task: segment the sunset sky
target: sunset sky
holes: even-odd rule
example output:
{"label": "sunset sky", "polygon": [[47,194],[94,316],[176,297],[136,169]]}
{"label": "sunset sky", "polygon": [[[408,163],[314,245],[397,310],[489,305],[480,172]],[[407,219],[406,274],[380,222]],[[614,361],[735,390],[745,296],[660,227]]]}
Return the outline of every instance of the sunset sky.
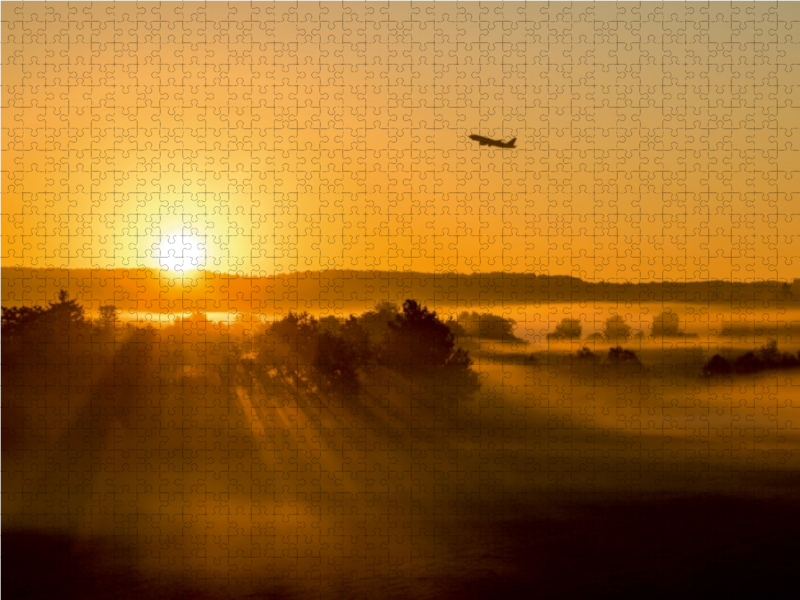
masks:
{"label": "sunset sky", "polygon": [[[508,271],[574,275],[589,280],[784,279],[800,278],[800,176],[799,159],[800,4],[554,4],[376,3],[342,4],[3,3],[2,265],[34,267],[203,269],[251,275],[334,268],[472,272]],[[476,146],[469,134],[518,140],[513,151]]]}

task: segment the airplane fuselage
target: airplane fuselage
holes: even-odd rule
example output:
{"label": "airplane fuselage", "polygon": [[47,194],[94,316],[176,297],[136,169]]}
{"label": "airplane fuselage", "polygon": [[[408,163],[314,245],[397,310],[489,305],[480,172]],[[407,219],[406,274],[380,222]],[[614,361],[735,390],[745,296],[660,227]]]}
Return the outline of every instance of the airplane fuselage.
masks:
{"label": "airplane fuselage", "polygon": [[482,145],[493,146],[503,148],[515,148],[515,144],[516,138],[514,138],[508,142],[504,142],[500,140],[496,140],[477,135],[469,135],[470,139],[479,142],[479,145],[484,146]]}

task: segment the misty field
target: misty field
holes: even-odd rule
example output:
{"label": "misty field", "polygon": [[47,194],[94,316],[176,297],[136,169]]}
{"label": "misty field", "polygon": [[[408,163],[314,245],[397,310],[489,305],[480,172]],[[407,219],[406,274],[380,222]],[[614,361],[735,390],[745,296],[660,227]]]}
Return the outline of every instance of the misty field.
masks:
{"label": "misty field", "polygon": [[[2,585],[17,597],[237,597],[360,598],[597,597],[603,589],[617,595],[708,593],[708,574],[746,564],[725,586],[753,592],[790,574],[787,558],[797,548],[800,457],[800,369],[780,368],[708,377],[702,371],[713,354],[762,356],[772,339],[785,354],[798,351],[779,336],[792,321],[774,314],[777,331],[747,331],[728,314],[703,329],[682,311],[670,336],[652,336],[653,309],[639,307],[614,321],[602,306],[590,326],[581,307],[511,315],[506,311],[443,310],[436,314],[417,304],[383,304],[348,319],[292,314],[262,321],[219,323],[198,314],[153,328],[124,322],[110,309],[92,319],[66,294],[39,312],[3,312],[3,538],[30,559]],[[45,583],[36,576],[36,563],[57,573]]]}

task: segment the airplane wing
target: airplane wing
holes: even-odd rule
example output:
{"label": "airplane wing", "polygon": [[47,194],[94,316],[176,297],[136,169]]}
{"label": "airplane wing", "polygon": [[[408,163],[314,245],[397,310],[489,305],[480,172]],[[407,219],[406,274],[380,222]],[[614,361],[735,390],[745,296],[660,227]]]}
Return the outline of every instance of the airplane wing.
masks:
{"label": "airplane wing", "polygon": [[495,140],[481,136],[475,135],[471,135],[470,138],[471,139],[478,142],[480,146],[494,146],[504,148],[513,148],[516,138],[507,143],[499,140]]}

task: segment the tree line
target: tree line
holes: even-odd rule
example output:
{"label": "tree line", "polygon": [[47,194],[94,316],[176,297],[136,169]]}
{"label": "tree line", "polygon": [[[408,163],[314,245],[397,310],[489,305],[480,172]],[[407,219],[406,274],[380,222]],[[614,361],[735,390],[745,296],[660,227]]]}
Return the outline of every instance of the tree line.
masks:
{"label": "tree line", "polygon": [[375,308],[360,315],[351,315],[347,318],[327,316],[317,319],[307,313],[291,313],[254,331],[249,342],[248,368],[264,386],[270,389],[296,390],[325,394],[350,394],[358,392],[364,375],[379,367],[390,369],[408,378],[434,378],[441,383],[472,389],[478,388],[479,380],[468,352],[456,345],[457,335],[448,323],[413,299],[407,299],[400,308],[389,302],[379,303]]}
{"label": "tree line", "polygon": [[[635,337],[643,337],[643,331],[634,336],[632,328],[621,315],[614,315],[605,321],[602,331],[588,336],[588,340],[611,342],[627,341]],[[651,327],[651,336],[665,338],[696,338],[697,334],[690,334],[681,329],[679,316],[669,308],[654,317]],[[579,340],[582,336],[583,330],[580,319],[564,318],[556,327],[555,331],[547,334],[547,339],[553,341]]]}
{"label": "tree line", "polygon": [[706,377],[755,374],[766,371],[785,370],[800,368],[800,351],[796,354],[782,352],[778,349],[777,341],[771,340],[759,349],[754,351],[749,351],[735,359],[716,354],[703,366],[702,375]]}
{"label": "tree line", "polygon": [[[468,352],[456,345],[458,333],[474,330],[470,322],[460,329],[454,321],[445,322],[436,313],[410,298],[401,307],[389,302],[381,302],[372,310],[345,318],[326,316],[318,319],[306,313],[289,312],[269,323],[255,323],[248,332],[239,324],[228,326],[211,322],[202,314],[177,319],[173,324],[156,329],[150,325],[124,324],[119,321],[119,311],[113,306],[102,306],[98,320],[89,319],[84,308],[62,289],[55,301],[44,307],[2,307],[3,362],[8,371],[22,365],[71,365],[70,374],[78,373],[80,364],[94,369],[101,364],[114,366],[115,374],[104,381],[118,380],[123,365],[141,367],[129,376],[133,384],[147,379],[141,371],[146,368],[174,381],[199,373],[198,367],[212,367],[203,372],[215,375],[217,383],[222,373],[234,367],[246,370],[268,388],[300,393],[341,394],[358,394],[368,369],[380,366],[409,378],[432,377],[443,383],[476,388],[479,381]],[[486,332],[486,323],[496,326],[497,320],[483,319],[475,327]],[[498,329],[496,335],[509,335],[509,323]],[[176,366],[191,367],[177,371]]]}

